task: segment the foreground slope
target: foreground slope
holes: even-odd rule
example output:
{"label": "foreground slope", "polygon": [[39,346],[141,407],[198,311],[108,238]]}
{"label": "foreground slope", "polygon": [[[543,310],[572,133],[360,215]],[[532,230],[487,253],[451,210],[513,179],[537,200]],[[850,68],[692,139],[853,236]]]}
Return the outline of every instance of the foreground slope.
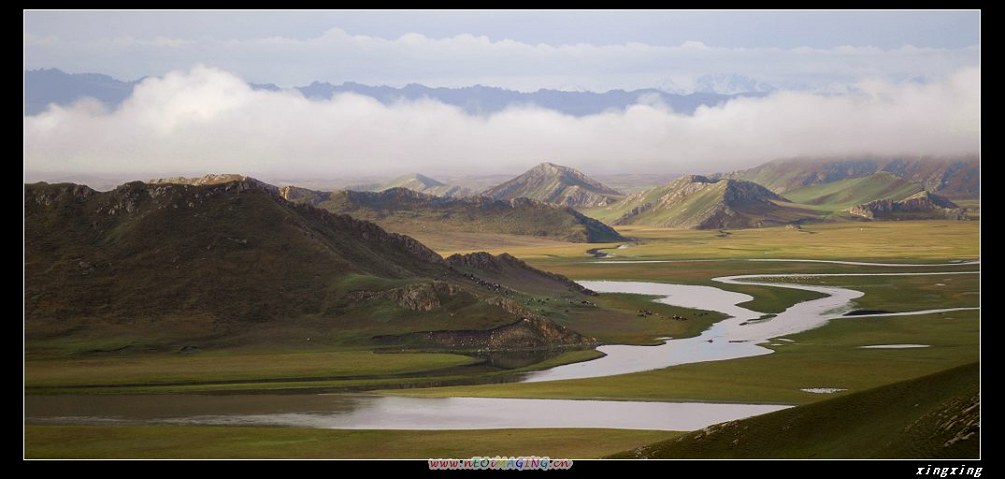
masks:
{"label": "foreground slope", "polygon": [[979,364],[973,363],[930,375],[752,418],[720,424],[676,438],[621,453],[618,457],[643,458],[975,458],[980,456],[980,423]]}
{"label": "foreground slope", "polygon": [[[425,335],[442,331],[468,331],[470,347],[546,347],[590,342],[582,337],[518,307],[519,292],[495,293],[483,281],[454,269],[436,253],[409,237],[387,232],[375,224],[284,201],[271,186],[249,179],[206,185],[128,183],[103,194],[81,185],[40,183],[25,186],[25,326],[29,346],[37,340],[130,338],[155,349],[189,344],[195,339],[201,344],[232,345],[312,341],[370,343],[375,335]],[[459,347],[447,341],[435,341],[440,347]],[[510,343],[491,339],[500,336],[515,339]]]}
{"label": "foreground slope", "polygon": [[372,221],[390,230],[413,234],[430,231],[493,233],[536,236],[576,242],[612,242],[624,239],[613,229],[568,207],[555,206],[528,199],[496,200],[485,197],[455,198],[436,197],[401,188],[396,188],[380,192],[337,191],[323,192],[288,186],[280,188],[280,194],[288,201],[316,206],[334,212]]}
{"label": "foreground slope", "polygon": [[666,185],[631,195],[613,205],[604,208],[589,210],[588,214],[615,225],[647,225],[663,227],[705,229],[759,227],[793,223],[816,217],[811,211],[789,204],[786,199],[757,184],[745,181],[726,179],[717,180],[702,176],[693,175],[680,178]]}
{"label": "foreground slope", "polygon": [[605,206],[621,198],[622,194],[590,178],[581,172],[572,168],[545,162],[512,179],[483,192],[482,195],[501,200],[512,200],[520,198],[528,198],[542,202],[580,208]]}

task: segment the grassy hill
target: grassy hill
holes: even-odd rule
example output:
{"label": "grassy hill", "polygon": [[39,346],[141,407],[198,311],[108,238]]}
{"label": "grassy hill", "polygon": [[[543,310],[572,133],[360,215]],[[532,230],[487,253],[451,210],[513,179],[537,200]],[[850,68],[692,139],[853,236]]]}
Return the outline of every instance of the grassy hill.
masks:
{"label": "grassy hill", "polygon": [[754,183],[729,179],[717,180],[694,175],[680,178],[666,185],[631,195],[607,207],[586,210],[587,214],[613,225],[645,225],[665,227],[703,229],[736,228],[758,227],[792,223],[817,217],[813,210],[789,203],[786,199]]}
{"label": "grassy hill", "polygon": [[330,211],[372,221],[390,230],[407,234],[454,232],[491,233],[532,236],[578,242],[612,242],[625,240],[616,231],[600,222],[579,213],[571,208],[546,204],[529,199],[497,200],[485,197],[445,198],[428,195],[402,188],[396,188],[376,193],[351,191],[320,192],[288,186],[280,189],[280,194],[289,201],[312,205]]}
{"label": "grassy hill", "polygon": [[[310,337],[314,344],[373,344],[374,336],[464,331],[469,340],[463,347],[487,346],[491,335],[493,348],[540,347],[589,341],[519,306],[523,291],[498,292],[470,272],[458,272],[437,254],[410,237],[390,233],[372,223],[283,200],[272,186],[249,179],[205,185],[128,183],[103,194],[81,185],[40,183],[25,186],[25,323],[30,352],[63,345],[75,351],[140,350],[178,350],[192,345],[237,346],[252,344],[301,344]],[[438,337],[436,344],[447,349],[463,346]]]}
{"label": "grassy hill", "polygon": [[773,161],[757,167],[728,174],[723,177],[753,181],[789,198],[789,192],[812,186],[819,185],[886,172],[909,182],[921,185],[925,190],[951,198],[978,198],[980,194],[980,159],[975,156],[944,158],[915,157],[815,158],[800,158]]}
{"label": "grassy hill", "polygon": [[623,196],[620,192],[606,186],[575,169],[545,162],[514,178],[481,193],[482,195],[501,200],[511,200],[521,198],[528,198],[542,202],[580,208],[603,206],[618,200]]}
{"label": "grassy hill", "polygon": [[614,457],[629,458],[976,458],[980,456],[980,426],[979,363],[973,363],[930,375],[752,418],[720,424],[676,438],[621,453]]}
{"label": "grassy hill", "polygon": [[785,193],[785,197],[794,202],[813,206],[831,212],[843,211],[855,206],[877,200],[901,200],[925,190],[920,184],[910,182],[889,172],[879,172],[872,175],[835,181],[793,190]]}

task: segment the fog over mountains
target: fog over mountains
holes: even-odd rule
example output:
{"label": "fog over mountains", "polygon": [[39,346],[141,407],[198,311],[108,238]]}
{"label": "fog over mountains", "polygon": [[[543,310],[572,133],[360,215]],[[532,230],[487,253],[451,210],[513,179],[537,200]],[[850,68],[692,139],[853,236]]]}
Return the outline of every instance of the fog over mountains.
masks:
{"label": "fog over mountains", "polygon": [[759,91],[733,95],[716,93],[680,95],[658,90],[592,92],[540,90],[529,93],[482,86],[438,89],[414,84],[400,88],[316,82],[300,88],[285,89],[251,82],[226,70],[202,65],[136,81],[122,81],[96,74],[72,75],[52,69],[25,72],[25,161],[30,165],[25,178],[31,181],[84,181],[86,177],[133,179],[170,176],[197,176],[216,171],[238,171],[275,183],[290,180],[298,184],[355,184],[365,177],[380,177],[380,182],[415,171],[438,178],[508,174],[548,161],[596,174],[708,174],[750,168],[777,158],[922,155],[953,156],[977,153],[980,125],[980,68],[964,69],[935,83],[860,83],[861,91],[833,94],[789,90],[765,92],[770,86],[727,76],[708,80],[722,88],[752,88]]}
{"label": "fog over mountains", "polygon": [[[310,100],[327,101],[340,94],[351,93],[371,97],[388,106],[401,101],[433,100],[460,108],[470,115],[484,115],[497,113],[513,106],[536,106],[574,116],[583,116],[624,109],[637,103],[665,105],[676,112],[692,115],[699,106],[715,106],[735,97],[757,97],[773,90],[772,86],[738,75],[708,75],[702,77],[697,90],[689,93],[663,91],[659,89],[615,90],[600,92],[541,89],[534,92],[523,92],[481,85],[459,88],[430,87],[420,84],[410,84],[400,88],[369,85],[352,82],[334,84],[324,81],[315,81],[309,84],[292,88]],[[85,98],[97,99],[109,109],[117,109],[132,93],[134,88],[142,79],[125,81],[98,73],[69,74],[58,69],[39,69],[25,72],[25,114],[30,115],[41,113],[51,104],[66,106]],[[251,83],[255,90],[282,91],[280,87],[271,83],[258,84]]]}

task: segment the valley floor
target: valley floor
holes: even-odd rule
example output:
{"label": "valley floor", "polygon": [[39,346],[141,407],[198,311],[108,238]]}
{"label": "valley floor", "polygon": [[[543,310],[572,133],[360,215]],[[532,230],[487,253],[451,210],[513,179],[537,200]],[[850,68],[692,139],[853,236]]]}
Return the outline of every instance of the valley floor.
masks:
{"label": "valley floor", "polygon": [[[76,393],[207,392],[225,390],[382,390],[383,394],[448,397],[500,397],[820,404],[903,381],[911,381],[966,365],[978,368],[980,357],[980,310],[907,316],[845,317],[818,328],[769,342],[773,354],[732,360],[689,364],[657,370],[609,377],[534,383],[478,384],[515,371],[490,367],[464,355],[431,353],[379,354],[361,350],[225,352],[165,357],[119,354],[98,359],[59,355],[60,347],[26,358],[27,394]],[[800,230],[776,228],[719,232],[618,228],[635,242],[599,246],[612,257],[599,259],[586,254],[586,244],[500,240],[497,244],[486,238],[421,238],[442,254],[485,249],[509,252],[539,268],[578,279],[628,280],[713,285],[755,297],[743,306],[764,313],[774,313],[816,296],[811,292],[770,287],[712,283],[712,278],[738,274],[805,273],[963,272],[967,274],[936,276],[808,277],[801,282],[845,287],[866,293],[856,304],[856,308],[897,312],[929,309],[980,306],[980,265],[899,267],[791,261],[785,259],[928,264],[980,260],[980,222],[921,221],[812,225]],[[135,426],[26,424],[26,457],[459,457],[517,454],[559,457],[598,457],[676,438],[682,433],[622,430],[355,431],[259,427],[139,425]],[[697,334],[719,316],[670,329],[670,322],[630,314],[645,307],[696,318],[701,312],[656,305],[647,297],[605,295],[606,306],[629,312],[618,324],[587,315],[564,324],[610,342],[643,344],[663,335],[678,337]],[[518,372],[589,359],[597,353],[572,350],[537,363],[517,366]],[[829,450],[848,451],[869,445],[851,436]],[[927,347],[892,349],[862,347],[894,344],[921,344]],[[895,410],[912,406],[894,398],[881,405]],[[837,388],[834,394],[814,394],[804,389]],[[794,457],[820,456],[810,448],[793,453]],[[950,380],[971,385],[976,378],[969,369],[966,378]],[[721,457],[720,449],[709,448],[706,456]],[[909,448],[893,449],[895,455],[911,455]]]}

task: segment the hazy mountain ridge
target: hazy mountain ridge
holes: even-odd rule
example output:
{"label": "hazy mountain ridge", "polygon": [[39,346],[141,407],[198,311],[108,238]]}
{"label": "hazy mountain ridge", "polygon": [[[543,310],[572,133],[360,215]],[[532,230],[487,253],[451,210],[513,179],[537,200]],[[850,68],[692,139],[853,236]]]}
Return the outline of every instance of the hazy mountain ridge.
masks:
{"label": "hazy mountain ridge", "polygon": [[433,196],[402,188],[394,188],[378,192],[365,192],[346,190],[331,192],[321,192],[290,186],[280,188],[280,195],[288,201],[313,205],[334,212],[374,221],[392,230],[408,232],[433,231],[439,232],[450,231],[538,236],[578,242],[600,242],[623,241],[623,237],[611,228],[570,208],[547,204],[524,198],[505,201],[484,197],[450,198]]}
{"label": "hazy mountain ridge", "polygon": [[474,193],[470,189],[455,185],[450,185],[421,174],[415,173],[398,177],[376,189],[378,191],[382,191],[395,188],[405,188],[410,190],[435,196],[450,197],[465,197],[470,196]]}
{"label": "hazy mountain ridge", "polygon": [[753,181],[781,194],[801,188],[886,172],[921,185],[928,191],[956,199],[980,197],[980,160],[978,156],[947,157],[946,158],[908,157],[820,159],[809,158],[777,160],[753,168],[716,176]]}
{"label": "hazy mountain ridge", "polygon": [[84,98],[94,98],[112,110],[126,100],[132,93],[134,87],[142,80],[128,81],[121,81],[106,75],[94,73],[70,74],[57,69],[28,70],[24,75],[24,106],[26,115],[34,115],[42,112],[51,104],[67,106]]}
{"label": "hazy mountain ridge", "polygon": [[576,169],[545,162],[508,181],[482,192],[484,196],[502,200],[511,200],[519,198],[527,198],[547,203],[580,208],[605,206],[622,198],[623,194],[592,179]]}
{"label": "hazy mountain ridge", "polygon": [[[533,105],[575,116],[593,115],[615,110],[622,110],[641,101],[662,103],[677,112],[690,115],[700,106],[714,106],[735,98],[764,95],[768,90],[744,92],[736,91],[749,83],[733,80],[724,83],[710,80],[701,87],[707,90],[721,84],[730,88],[727,94],[704,91],[687,94],[671,93],[657,89],[611,90],[603,93],[541,89],[535,92],[523,92],[479,85],[459,88],[446,88],[412,84],[400,88],[385,86],[373,86],[350,82],[337,85],[321,81],[293,88],[307,98],[314,100],[328,100],[337,94],[350,93],[371,97],[386,105],[398,102],[431,99],[460,108],[470,115],[485,115],[499,112],[511,107]],[[25,114],[32,115],[40,113],[50,104],[66,106],[86,97],[98,99],[110,109],[115,109],[132,93],[132,89],[143,80],[123,81],[101,74],[69,74],[56,69],[42,69],[25,71]],[[258,90],[279,91],[283,89],[271,83],[249,83],[251,87]]]}

